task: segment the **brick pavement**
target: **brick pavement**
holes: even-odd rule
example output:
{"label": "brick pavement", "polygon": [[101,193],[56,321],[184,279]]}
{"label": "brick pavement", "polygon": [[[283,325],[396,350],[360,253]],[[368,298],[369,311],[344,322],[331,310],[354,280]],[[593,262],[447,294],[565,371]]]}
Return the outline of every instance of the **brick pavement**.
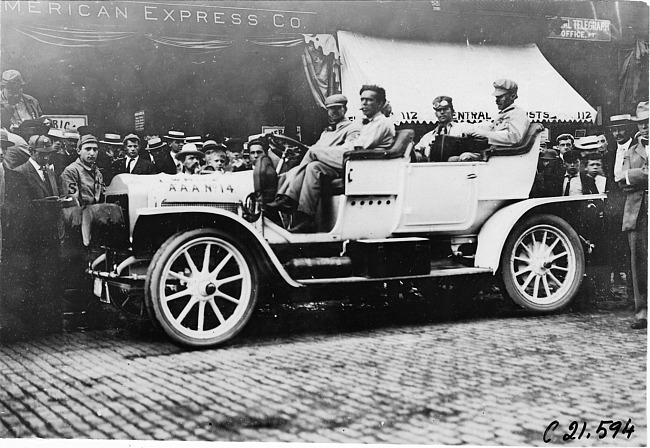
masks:
{"label": "brick pavement", "polygon": [[[586,422],[591,437],[571,442],[578,446],[645,446],[647,438],[646,409],[647,334],[629,329],[630,312],[615,310],[544,316],[486,317],[460,321],[407,323],[399,326],[372,326],[330,334],[318,325],[318,315],[300,314],[316,330],[293,332],[293,327],[277,332],[245,335],[227,348],[185,352],[162,337],[122,328],[62,334],[39,340],[0,346],[0,438],[76,438],[146,440],[307,442],[507,445],[544,445],[543,432],[554,419],[562,425],[552,433],[552,444],[559,444],[571,421]],[[620,435],[599,440],[594,432],[600,420],[631,420],[636,429],[629,440]]]}

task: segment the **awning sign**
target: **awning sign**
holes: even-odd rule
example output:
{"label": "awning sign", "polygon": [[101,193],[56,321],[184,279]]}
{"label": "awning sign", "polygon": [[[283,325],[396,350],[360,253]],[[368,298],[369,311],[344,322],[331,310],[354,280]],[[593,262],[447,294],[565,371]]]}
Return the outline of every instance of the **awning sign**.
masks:
{"label": "awning sign", "polygon": [[610,20],[605,20],[582,18],[561,17],[564,22],[559,32],[551,31],[548,38],[577,40],[588,41],[600,41],[607,42],[611,41],[611,24]]}

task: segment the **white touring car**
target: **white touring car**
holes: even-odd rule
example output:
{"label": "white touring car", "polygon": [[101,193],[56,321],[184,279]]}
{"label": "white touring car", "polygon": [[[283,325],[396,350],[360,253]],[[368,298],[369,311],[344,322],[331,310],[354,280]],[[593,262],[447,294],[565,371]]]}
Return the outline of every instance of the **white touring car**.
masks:
{"label": "white touring car", "polygon": [[317,233],[292,234],[260,213],[259,192],[254,193],[253,171],[201,176],[169,175],[144,176],[118,175],[108,188],[106,202],[118,205],[123,212],[123,222],[114,223],[111,228],[91,226],[91,244],[103,246],[103,252],[87,270],[95,279],[95,294],[132,314],[147,316],[176,343],[193,347],[212,347],[232,339],[246,324],[260,299],[270,297],[267,287],[302,288],[326,284],[350,285],[365,282],[416,282],[434,278],[488,274],[497,275],[506,294],[521,307],[538,313],[562,309],[574,298],[583,280],[588,240],[582,233],[581,211],[606,195],[529,198],[538,160],[541,125],[532,124],[520,146],[505,148],[493,147],[484,149],[482,162],[413,162],[411,157],[413,130],[400,130],[393,148],[386,150],[350,151],[346,156],[344,177],[322,192]]}

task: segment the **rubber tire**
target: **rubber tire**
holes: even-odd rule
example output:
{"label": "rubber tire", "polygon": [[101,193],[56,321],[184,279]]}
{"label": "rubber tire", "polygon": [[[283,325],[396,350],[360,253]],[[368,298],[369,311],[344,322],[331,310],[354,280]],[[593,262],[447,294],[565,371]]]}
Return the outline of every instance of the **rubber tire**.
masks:
{"label": "rubber tire", "polygon": [[[260,290],[259,271],[252,255],[246,247],[226,233],[215,229],[197,229],[188,231],[182,231],[172,236],[158,249],[149,266],[145,286],[145,304],[154,325],[161,330],[176,343],[182,346],[196,348],[216,347],[229,341],[243,329],[250,319],[256,306]],[[161,301],[159,295],[159,286],[163,270],[169,259],[177,249],[192,240],[206,236],[217,238],[234,247],[246,261],[251,280],[251,289],[249,301],[239,321],[226,332],[213,338],[205,339],[192,338],[178,331],[167,319],[161,307]]]}
{"label": "rubber tire", "polygon": [[[518,223],[513,229],[507,239],[501,254],[499,273],[508,296],[518,305],[527,310],[539,313],[551,313],[565,308],[577,295],[584,277],[585,269],[585,257],[583,248],[578,235],[568,222],[557,216],[549,214],[532,215]],[[532,302],[522,295],[515,284],[516,281],[510,270],[509,261],[515,245],[521,236],[530,229],[539,225],[545,225],[553,227],[556,231],[564,235],[575,253],[576,265],[576,271],[573,279],[567,291],[556,301],[549,304],[540,304]]]}

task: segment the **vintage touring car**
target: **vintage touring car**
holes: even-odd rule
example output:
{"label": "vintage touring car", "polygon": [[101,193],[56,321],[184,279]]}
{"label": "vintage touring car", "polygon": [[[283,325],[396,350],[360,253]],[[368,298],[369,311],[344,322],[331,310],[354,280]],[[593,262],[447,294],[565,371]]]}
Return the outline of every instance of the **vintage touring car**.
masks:
{"label": "vintage touring car", "polygon": [[[519,306],[535,312],[551,312],[565,307],[576,295],[584,275],[588,238],[582,234],[581,211],[606,195],[529,198],[538,162],[541,125],[531,124],[520,147],[489,147],[482,151],[483,159],[477,162],[416,162],[411,158],[413,130],[401,130],[390,150],[356,150],[345,154],[344,177],[322,191],[317,233],[293,234],[260,212],[260,191],[255,192],[254,171],[203,176],[193,175],[117,176],[107,190],[107,203],[120,206],[124,221],[100,232],[91,227],[91,237],[104,251],[87,270],[95,279],[95,295],[131,313],[147,316],[176,343],[193,347],[215,346],[232,339],[246,324],[259,300],[269,296],[267,287],[300,288],[328,284],[350,285],[365,282],[416,282],[430,279],[489,274],[497,276],[505,293]],[[293,144],[289,138],[271,137],[288,147]]]}

